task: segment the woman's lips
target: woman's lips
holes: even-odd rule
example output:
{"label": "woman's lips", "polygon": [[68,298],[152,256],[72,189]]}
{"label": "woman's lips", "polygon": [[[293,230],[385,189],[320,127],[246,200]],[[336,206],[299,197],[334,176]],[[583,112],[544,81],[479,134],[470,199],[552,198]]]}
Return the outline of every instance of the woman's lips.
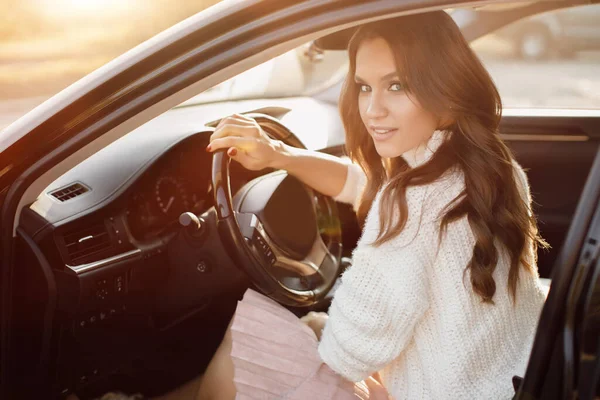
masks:
{"label": "woman's lips", "polygon": [[389,139],[398,130],[395,128],[375,128],[371,127],[371,131],[373,139],[376,141],[383,141]]}

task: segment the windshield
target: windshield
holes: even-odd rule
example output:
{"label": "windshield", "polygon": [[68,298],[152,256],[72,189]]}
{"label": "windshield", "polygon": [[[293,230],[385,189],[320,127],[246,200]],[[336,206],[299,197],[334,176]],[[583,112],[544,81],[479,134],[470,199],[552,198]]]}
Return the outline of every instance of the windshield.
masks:
{"label": "windshield", "polygon": [[338,83],[344,78],[348,68],[348,59],[346,51],[334,50],[323,51],[314,47],[311,43],[307,43],[242,73],[186,101],[183,105],[246,99],[307,96],[320,92]]}

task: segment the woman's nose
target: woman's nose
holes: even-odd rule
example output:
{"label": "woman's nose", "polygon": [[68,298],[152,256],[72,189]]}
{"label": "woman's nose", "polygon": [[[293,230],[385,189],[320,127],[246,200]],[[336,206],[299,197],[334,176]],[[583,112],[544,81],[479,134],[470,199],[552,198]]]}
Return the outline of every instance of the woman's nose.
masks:
{"label": "woman's nose", "polygon": [[380,118],[386,116],[387,112],[387,109],[382,98],[382,96],[376,93],[372,92],[370,96],[367,110],[366,115],[370,118]]}

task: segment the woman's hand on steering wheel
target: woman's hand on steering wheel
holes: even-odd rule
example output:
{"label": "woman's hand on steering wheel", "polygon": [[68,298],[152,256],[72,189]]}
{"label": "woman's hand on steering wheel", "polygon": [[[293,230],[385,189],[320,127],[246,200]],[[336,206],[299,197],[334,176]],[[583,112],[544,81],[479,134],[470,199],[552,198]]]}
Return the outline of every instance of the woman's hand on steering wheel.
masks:
{"label": "woman's hand on steering wheel", "polygon": [[212,152],[222,149],[227,149],[228,156],[241,164],[247,169],[252,170],[259,170],[270,167],[277,168],[277,161],[279,161],[284,150],[284,144],[280,141],[271,139],[254,119],[240,114],[236,114],[222,119],[211,136],[209,144],[206,150]]}

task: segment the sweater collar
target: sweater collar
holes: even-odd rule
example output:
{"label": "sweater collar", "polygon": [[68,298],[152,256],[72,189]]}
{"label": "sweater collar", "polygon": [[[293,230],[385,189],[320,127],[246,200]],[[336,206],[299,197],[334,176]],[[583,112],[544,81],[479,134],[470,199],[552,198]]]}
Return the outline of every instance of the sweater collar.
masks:
{"label": "sweater collar", "polygon": [[436,130],[428,140],[402,154],[402,156],[407,163],[412,168],[416,168],[426,163],[433,155],[445,140],[449,132]]}

